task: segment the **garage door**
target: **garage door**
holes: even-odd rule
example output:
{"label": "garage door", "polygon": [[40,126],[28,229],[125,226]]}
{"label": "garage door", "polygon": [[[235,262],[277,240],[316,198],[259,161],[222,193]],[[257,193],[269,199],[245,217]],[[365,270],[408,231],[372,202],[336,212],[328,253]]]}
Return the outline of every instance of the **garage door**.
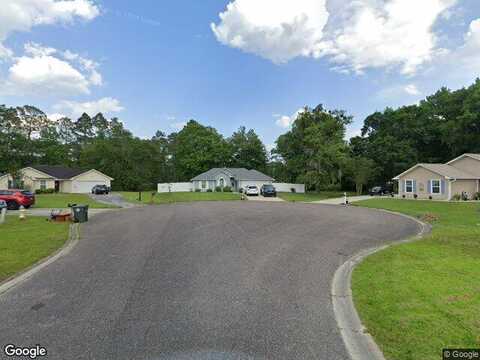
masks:
{"label": "garage door", "polygon": [[106,185],[108,184],[104,181],[73,181],[72,188],[72,192],[75,193],[90,193],[92,189],[95,185]]}

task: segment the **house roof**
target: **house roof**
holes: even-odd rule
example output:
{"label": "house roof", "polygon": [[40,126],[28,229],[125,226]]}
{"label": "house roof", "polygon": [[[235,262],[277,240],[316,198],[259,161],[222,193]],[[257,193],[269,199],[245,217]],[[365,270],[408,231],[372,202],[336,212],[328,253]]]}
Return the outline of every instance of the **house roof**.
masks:
{"label": "house roof", "polygon": [[447,164],[450,164],[465,157],[470,157],[472,158],[480,161],[480,154],[470,153],[466,153],[448,162]]}
{"label": "house roof", "polygon": [[214,180],[218,174],[223,173],[229,176],[233,177],[237,180],[265,181],[273,181],[274,179],[256,170],[250,170],[243,168],[213,168],[199,175],[192,179],[192,181]]}
{"label": "house roof", "polygon": [[39,165],[29,166],[34,169],[44,173],[57,179],[69,179],[89,171],[90,170],[86,170],[77,168],[70,168],[61,166]]}
{"label": "house roof", "polygon": [[443,176],[448,179],[466,180],[475,179],[479,179],[480,177],[476,176],[452,166],[447,164],[434,164],[422,163],[418,164],[399,175],[394,178],[394,180],[399,180],[399,178],[407,174],[417,168],[422,167],[435,173]]}

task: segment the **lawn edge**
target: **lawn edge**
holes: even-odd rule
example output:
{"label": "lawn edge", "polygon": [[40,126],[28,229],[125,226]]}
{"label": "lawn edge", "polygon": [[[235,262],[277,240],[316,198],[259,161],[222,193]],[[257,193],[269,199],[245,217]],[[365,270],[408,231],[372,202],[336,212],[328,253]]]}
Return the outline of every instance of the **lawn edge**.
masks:
{"label": "lawn edge", "polygon": [[383,353],[373,338],[366,330],[356,309],[353,299],[353,293],[351,287],[352,274],[356,267],[365,259],[371,255],[396,245],[417,241],[422,239],[431,232],[432,226],[414,217],[397,212],[381,209],[372,209],[377,211],[397,215],[415,221],[419,226],[419,231],[416,235],[402,240],[361,251],[350,258],[337,269],[332,280],[331,291],[331,295],[334,313],[343,341],[352,360],[385,360]]}
{"label": "lawn edge", "polygon": [[25,269],[1,282],[0,283],[0,297],[10,290],[26,281],[41,270],[67,254],[75,247],[79,240],[80,236],[79,223],[75,223],[69,225],[69,233],[67,241],[58,249],[50,255],[42,259]]}

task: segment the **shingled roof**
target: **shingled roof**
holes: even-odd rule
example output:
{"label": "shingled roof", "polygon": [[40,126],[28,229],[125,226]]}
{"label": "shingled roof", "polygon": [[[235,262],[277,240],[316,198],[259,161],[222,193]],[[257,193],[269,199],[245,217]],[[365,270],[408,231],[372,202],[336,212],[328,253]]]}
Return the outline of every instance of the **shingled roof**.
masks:
{"label": "shingled roof", "polygon": [[422,167],[435,173],[445,177],[449,179],[464,180],[474,180],[479,179],[479,177],[459,169],[453,166],[445,164],[440,164],[420,163],[409,169],[403,173],[394,178],[394,180],[398,180],[402,176],[406,174],[419,167]]}
{"label": "shingled roof", "polygon": [[250,170],[243,168],[213,168],[199,175],[192,179],[192,181],[204,181],[215,180],[217,175],[220,173],[224,173],[229,176],[233,177],[237,180],[258,181],[273,181],[274,179],[256,170]]}
{"label": "shingled roof", "polygon": [[71,168],[60,166],[40,165],[30,166],[34,169],[44,173],[54,178],[59,179],[70,179],[83,173],[87,172],[88,170],[81,169],[77,168]]}
{"label": "shingled roof", "polygon": [[480,154],[470,153],[466,153],[448,162],[447,164],[450,164],[455,162],[459,160],[464,158],[465,157],[469,157],[480,161]]}

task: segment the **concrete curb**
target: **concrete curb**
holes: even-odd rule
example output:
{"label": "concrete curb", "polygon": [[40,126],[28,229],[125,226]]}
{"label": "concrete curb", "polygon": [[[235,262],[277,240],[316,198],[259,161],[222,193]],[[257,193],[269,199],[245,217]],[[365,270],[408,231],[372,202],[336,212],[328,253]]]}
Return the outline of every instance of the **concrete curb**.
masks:
{"label": "concrete curb", "polygon": [[386,210],[376,209],[379,211],[401,216],[417,222],[419,226],[419,231],[416,236],[390,244],[385,245],[365,250],[353,256],[337,269],[334,275],[331,288],[331,293],[334,312],[340,332],[348,352],[352,360],[385,360],[384,355],[372,337],[363,325],[357,312],[354,305],[351,287],[351,280],[353,271],[357,265],[361,263],[365,258],[375,253],[395,245],[416,241],[421,239],[431,232],[431,225],[425,223],[413,217],[406,215]]}
{"label": "concrete curb", "polygon": [[64,246],[59,249],[51,255],[41,260],[20,273],[0,283],[0,296],[1,296],[18,285],[24,282],[41,270],[57,260],[62,257],[68,254],[75,246],[78,242],[80,235],[79,228],[79,224],[75,223],[70,225],[69,232],[69,237]]}

